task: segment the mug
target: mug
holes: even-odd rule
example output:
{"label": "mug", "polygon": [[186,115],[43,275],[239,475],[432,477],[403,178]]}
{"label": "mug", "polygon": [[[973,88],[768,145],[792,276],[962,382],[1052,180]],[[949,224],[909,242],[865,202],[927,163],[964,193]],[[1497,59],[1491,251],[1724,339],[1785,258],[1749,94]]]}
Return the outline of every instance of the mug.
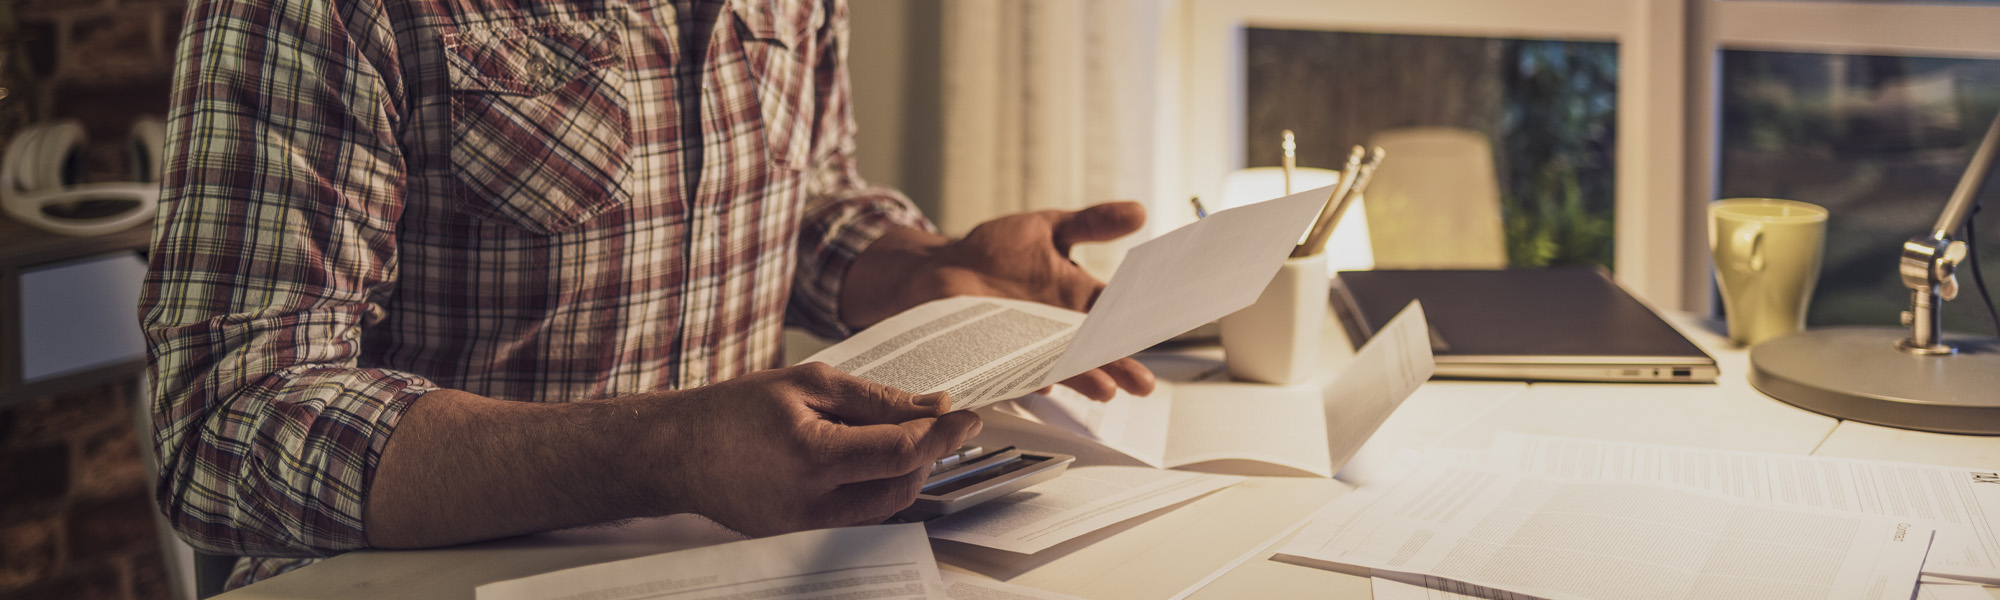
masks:
{"label": "mug", "polygon": [[1805,202],[1764,198],[1730,198],[1710,203],[1709,240],[1731,340],[1745,347],[1803,329],[1807,307],[1822,266],[1827,209]]}

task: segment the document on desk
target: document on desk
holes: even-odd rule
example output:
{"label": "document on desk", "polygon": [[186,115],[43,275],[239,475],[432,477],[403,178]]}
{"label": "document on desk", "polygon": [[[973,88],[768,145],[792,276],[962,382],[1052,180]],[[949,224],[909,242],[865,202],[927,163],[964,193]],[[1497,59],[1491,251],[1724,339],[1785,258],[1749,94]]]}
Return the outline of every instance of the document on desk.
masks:
{"label": "document on desk", "polygon": [[1428,575],[1554,600],[1647,600],[1729,598],[1772,598],[1846,600],[1906,600],[1911,597],[1933,533],[1930,528],[1885,517],[1761,503],[1657,483],[1572,481],[1444,464],[1429,464],[1394,484],[1364,489],[1332,502],[1278,554],[1285,560],[1323,568],[1354,567]]}
{"label": "document on desk", "polygon": [[1121,395],[1108,403],[1098,403],[1068,391],[1023,397],[1015,405],[1030,418],[1126,454],[1154,466],[1170,468],[1211,461],[1250,459],[1330,478],[1435,370],[1422,306],[1413,302],[1364,345],[1338,376],[1324,387],[1162,382],[1151,397]]}
{"label": "document on desk", "polygon": [[1940,528],[1924,570],[1925,574],[1992,581],[2000,578],[2000,537],[1996,537],[1996,522],[2000,522],[2000,480],[1991,473],[1968,469],[1903,463],[1727,451],[1541,436],[1504,432],[1494,438],[1492,465],[1497,468],[1570,479],[1660,482],[1720,493],[1738,498],[1935,522]]}
{"label": "document on desk", "polygon": [[844,372],[914,393],[950,392],[954,410],[963,410],[1026,394],[1132,354],[1252,304],[1268,284],[1298,239],[1286,232],[1304,232],[1329,192],[1327,187],[1220,212],[1132,248],[1087,315],[1026,301],[979,297],[956,297],[933,301],[894,316],[806,359],[831,365]]}
{"label": "document on desk", "polygon": [[477,600],[631,600],[669,598],[676,600],[730,600],[748,598],[783,600],[836,597],[867,598],[917,598],[941,600],[945,597],[938,569],[920,523],[816,530],[737,542],[587,566],[479,586],[475,591]]}
{"label": "document on desk", "polygon": [[1029,555],[1084,534],[1242,482],[1239,477],[1121,466],[1073,467],[1054,479],[954,514],[927,521],[929,537],[949,540]]}
{"label": "document on desk", "polygon": [[1082,600],[1076,597],[953,572],[942,572],[945,596],[950,600]]}

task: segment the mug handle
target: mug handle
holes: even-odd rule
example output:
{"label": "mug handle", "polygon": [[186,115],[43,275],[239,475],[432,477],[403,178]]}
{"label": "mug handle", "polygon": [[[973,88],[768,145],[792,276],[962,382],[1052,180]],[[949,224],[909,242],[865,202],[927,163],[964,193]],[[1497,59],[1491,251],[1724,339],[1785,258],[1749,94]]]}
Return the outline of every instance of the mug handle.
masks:
{"label": "mug handle", "polygon": [[1765,259],[1762,248],[1763,228],[1761,223],[1745,223],[1732,234],[1730,244],[1730,254],[1736,270],[1754,272],[1761,272],[1765,265]]}

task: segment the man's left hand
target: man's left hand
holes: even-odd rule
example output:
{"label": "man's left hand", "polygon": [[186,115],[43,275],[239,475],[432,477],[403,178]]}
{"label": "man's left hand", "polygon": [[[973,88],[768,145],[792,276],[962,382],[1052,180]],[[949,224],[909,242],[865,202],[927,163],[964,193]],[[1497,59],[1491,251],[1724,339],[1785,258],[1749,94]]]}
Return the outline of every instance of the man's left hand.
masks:
{"label": "man's left hand", "polygon": [[[962,239],[952,240],[916,229],[897,229],[881,237],[865,250],[850,268],[843,291],[841,317],[850,327],[863,328],[927,301],[965,295],[1022,299],[1087,312],[1105,286],[1069,258],[1070,249],[1077,243],[1107,241],[1135,232],[1145,221],[1144,207],[1134,201],[1099,204],[1077,211],[1043,211],[1011,215],[983,223]],[[1094,400],[1109,400],[1120,388],[1143,396],[1154,390],[1154,374],[1133,359],[1127,357],[1061,382]]]}

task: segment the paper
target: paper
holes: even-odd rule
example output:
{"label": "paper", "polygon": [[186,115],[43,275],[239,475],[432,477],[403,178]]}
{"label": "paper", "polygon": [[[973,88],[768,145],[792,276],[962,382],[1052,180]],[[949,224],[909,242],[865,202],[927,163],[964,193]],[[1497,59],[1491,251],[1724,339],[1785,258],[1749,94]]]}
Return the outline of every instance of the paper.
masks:
{"label": "paper", "polygon": [[1132,248],[1088,315],[1031,302],[979,297],[955,297],[930,302],[892,317],[806,359],[826,363],[848,373],[917,394],[948,390],[955,410],[970,409],[1032,392],[1127,356],[1252,304],[1280,267],[1296,239],[1277,233],[1305,229],[1327,195],[1323,188],[1222,212]]}
{"label": "paper", "polygon": [[1029,555],[1084,534],[1233,485],[1244,478],[1123,466],[1072,467],[1057,478],[954,514],[926,522],[929,536]]}
{"label": "paper", "polygon": [[1153,394],[1144,398],[1122,394],[1107,403],[1094,402],[1070,391],[1028,396],[1016,401],[1024,416],[1110,448],[1154,466],[1168,468],[1218,460],[1254,460],[1330,478],[1435,370],[1421,306],[1413,302],[1365,344],[1332,382],[1320,388],[1220,383],[1160,383]]}
{"label": "paper", "polygon": [[1935,522],[1942,525],[1923,572],[1943,576],[1957,575],[1989,580],[2000,577],[2000,539],[1996,539],[1994,525],[2000,518],[2000,476],[1968,469],[1886,462],[1712,450],[1502,433],[1495,436],[1493,467],[1569,479],[1660,482],[1720,493],[1739,498]]}
{"label": "paper", "polygon": [[945,596],[951,600],[1082,600],[1075,597],[952,572],[942,572]]}
{"label": "paper", "polygon": [[1993,600],[1993,596],[1980,586],[1972,584],[1939,584],[1923,583],[1919,585],[1916,600]]}
{"label": "paper", "polygon": [[1216,213],[1132,248],[1107,284],[1071,346],[1043,384],[1051,384],[1140,351],[1251,305],[1269,284],[1332,192],[1332,185]]}
{"label": "paper", "polygon": [[476,587],[477,600],[636,600],[669,597],[680,600],[759,598],[769,600],[839,597],[943,599],[941,577],[920,523],[816,530],[674,552],[576,568]]}
{"label": "paper", "polygon": [[1433,463],[1392,485],[1362,490],[1333,502],[1279,553],[1289,560],[1322,567],[1339,565],[1428,575],[1555,600],[1646,600],[1721,598],[1774,598],[1848,600],[1905,600],[1911,597],[1933,533],[1930,528],[1885,517],[1758,503],[1656,483],[1572,481]]}
{"label": "paper", "polygon": [[1531,596],[1464,583],[1434,576],[1397,573],[1386,573],[1372,577],[1372,600],[1541,600]]}

